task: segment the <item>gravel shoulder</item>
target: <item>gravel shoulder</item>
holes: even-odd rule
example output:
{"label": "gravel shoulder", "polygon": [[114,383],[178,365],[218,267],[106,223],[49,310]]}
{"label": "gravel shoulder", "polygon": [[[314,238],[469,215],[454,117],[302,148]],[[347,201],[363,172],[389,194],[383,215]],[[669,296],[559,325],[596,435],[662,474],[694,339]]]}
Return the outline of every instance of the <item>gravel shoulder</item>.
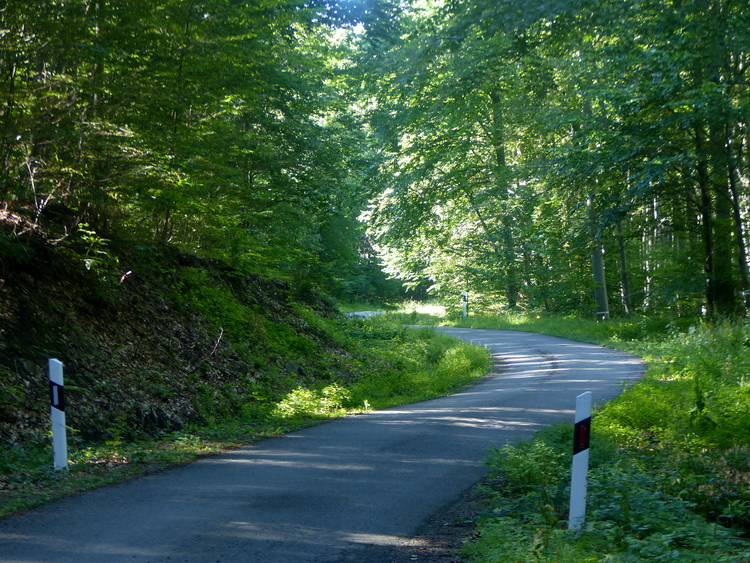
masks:
{"label": "gravel shoulder", "polygon": [[406,563],[416,561],[421,561],[433,563],[460,563],[464,561],[458,552],[470,540],[473,533],[474,520],[483,512],[485,506],[484,498],[478,485],[462,493],[458,500],[444,507],[428,519],[419,529],[416,534],[401,545],[394,547],[387,563]]}

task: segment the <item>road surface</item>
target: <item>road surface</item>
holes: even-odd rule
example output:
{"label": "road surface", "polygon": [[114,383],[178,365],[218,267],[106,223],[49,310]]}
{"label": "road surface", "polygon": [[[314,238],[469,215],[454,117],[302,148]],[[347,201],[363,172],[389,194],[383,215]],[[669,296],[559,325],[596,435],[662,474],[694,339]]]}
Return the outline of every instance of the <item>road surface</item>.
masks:
{"label": "road surface", "polygon": [[172,470],[53,503],[0,522],[0,561],[100,562],[252,562],[271,563],[387,561],[390,549],[414,533],[428,516],[455,499],[486,472],[482,461],[488,448],[531,436],[539,427],[562,420],[572,420],[576,395],[592,390],[595,403],[602,403],[621,391],[620,383],[636,381],[644,369],[639,359],[628,354],[548,336],[511,331],[444,329],[448,333],[488,347],[501,366],[499,374],[460,394],[417,404],[369,413],[306,429]]}

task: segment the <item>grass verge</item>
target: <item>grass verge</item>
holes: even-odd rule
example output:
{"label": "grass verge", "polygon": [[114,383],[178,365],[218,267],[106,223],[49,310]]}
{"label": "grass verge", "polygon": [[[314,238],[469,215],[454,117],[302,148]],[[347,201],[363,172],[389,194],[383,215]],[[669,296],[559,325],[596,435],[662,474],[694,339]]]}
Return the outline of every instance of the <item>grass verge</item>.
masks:
{"label": "grass verge", "polygon": [[562,563],[613,561],[747,561],[750,556],[750,544],[729,528],[710,522],[694,512],[691,503],[663,490],[650,468],[650,456],[633,456],[630,452],[617,448],[600,433],[592,438],[592,453],[588,486],[587,523],[581,533],[566,530],[571,456],[569,447],[571,432],[569,425],[559,425],[539,432],[534,440],[495,451],[488,460],[491,478],[487,487],[490,507],[479,523],[473,540],[464,548],[464,555],[469,561],[527,563],[533,561],[552,561]]}

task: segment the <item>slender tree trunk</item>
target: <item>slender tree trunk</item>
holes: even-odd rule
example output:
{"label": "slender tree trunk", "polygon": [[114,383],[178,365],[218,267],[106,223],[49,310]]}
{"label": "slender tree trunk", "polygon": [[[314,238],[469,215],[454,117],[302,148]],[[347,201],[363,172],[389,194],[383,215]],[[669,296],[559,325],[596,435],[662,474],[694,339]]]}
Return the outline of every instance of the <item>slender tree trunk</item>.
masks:
{"label": "slender tree trunk", "polygon": [[717,108],[716,115],[711,115],[714,122],[709,129],[710,138],[708,143],[711,168],[710,183],[714,196],[714,269],[716,314],[723,316],[736,316],[740,311],[738,296],[739,292],[735,267],[736,247],[736,233],[732,211],[732,197],[730,189],[730,175],[727,157],[725,133],[726,129],[726,118],[721,108]]}
{"label": "slender tree trunk", "polygon": [[743,298],[744,309],[745,315],[750,309],[750,282],[748,274],[747,253],[741,210],[740,198],[738,186],[741,184],[737,163],[740,147],[739,142],[733,140],[727,129],[727,139],[726,146],[729,177],[729,187],[731,198],[736,244],[738,268]]}
{"label": "slender tree trunk", "polygon": [[589,216],[591,240],[592,247],[591,254],[591,260],[594,283],[595,300],[597,308],[596,317],[601,320],[605,320],[609,318],[610,314],[608,301],[604,263],[604,249],[602,243],[601,234],[597,226],[598,216],[594,207],[593,199],[590,196],[587,200],[587,205]]}
{"label": "slender tree trunk", "polygon": [[[549,283],[548,276],[544,276],[538,275],[539,290],[543,301],[544,310],[549,312],[551,309],[549,294]],[[541,255],[537,255],[536,259],[537,265],[537,271],[541,273],[545,271],[545,266],[544,259]]]}
{"label": "slender tree trunk", "polygon": [[716,307],[716,293],[714,273],[713,236],[712,220],[713,212],[713,207],[710,194],[708,166],[705,156],[705,133],[700,125],[695,131],[695,140],[697,159],[696,168],[698,188],[700,196],[699,203],[699,208],[704,245],[705,258],[704,263],[704,269],[706,276],[706,314],[710,317],[714,315]]}
{"label": "slender tree trunk", "polygon": [[702,127],[697,127],[696,132],[697,174],[705,253],[705,267],[707,279],[707,316],[731,316],[738,313],[737,290],[733,272],[734,252],[732,205],[732,199],[727,180],[726,167],[717,156],[716,150],[712,151],[707,149],[711,143],[707,141]]}
{"label": "slender tree trunk", "polygon": [[617,222],[617,236],[619,255],[621,290],[621,295],[623,307],[626,315],[629,316],[632,314],[632,308],[630,292],[630,285],[628,271],[628,266],[626,249],[621,220]]}
{"label": "slender tree trunk", "polygon": [[731,207],[731,199],[725,188],[722,193],[717,194],[715,204],[714,239],[714,269],[716,314],[726,316],[733,316],[738,313],[737,288],[734,278],[734,246]]}
{"label": "slender tree trunk", "polygon": [[[601,232],[598,227],[599,217],[594,202],[594,196],[592,193],[586,200],[588,214],[591,251],[591,262],[594,285],[594,293],[596,308],[596,317],[601,320],[605,320],[609,318],[610,314],[608,301],[604,263],[604,250],[602,242]],[[588,97],[584,95],[583,102],[583,114],[588,118],[593,117],[593,110],[592,105]]]}
{"label": "slender tree trunk", "polygon": [[[729,109],[723,99],[709,104],[705,110],[708,137],[704,147],[709,165],[708,183],[713,197],[714,210],[713,237],[713,280],[715,314],[722,316],[736,316],[739,312],[737,273],[735,269],[736,246],[734,220],[732,213],[732,198],[730,190],[730,169],[727,150],[727,128],[731,118]],[[698,84],[709,86],[717,90],[723,87],[723,76],[731,72],[726,66],[729,60],[728,45],[724,24],[723,6],[721,2],[713,2],[708,5],[709,14],[706,23],[708,33],[705,38],[705,55],[697,72]]]}
{"label": "slender tree trunk", "polygon": [[[490,93],[492,121],[492,141],[495,154],[495,179],[498,189],[498,194],[504,202],[508,201],[510,194],[508,183],[508,176],[503,127],[503,115],[500,95],[495,92]],[[501,239],[503,248],[505,279],[505,290],[508,307],[512,309],[517,308],[518,288],[515,253],[515,248],[511,226],[513,219],[506,211],[501,220]]]}

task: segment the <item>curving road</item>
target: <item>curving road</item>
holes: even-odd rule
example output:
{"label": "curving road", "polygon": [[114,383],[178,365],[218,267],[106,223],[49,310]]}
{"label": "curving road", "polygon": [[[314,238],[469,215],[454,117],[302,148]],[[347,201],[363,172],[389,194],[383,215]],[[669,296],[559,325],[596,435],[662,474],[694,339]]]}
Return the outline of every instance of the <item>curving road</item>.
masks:
{"label": "curving road", "polygon": [[100,562],[313,562],[386,561],[391,548],[413,534],[423,521],[483,476],[485,449],[530,436],[543,425],[572,419],[576,395],[592,390],[595,404],[606,401],[621,391],[620,383],[637,381],[644,369],[639,359],[626,353],[552,337],[512,331],[444,329],[448,333],[488,347],[501,367],[497,375],[464,392],[449,397],[348,418],[286,435],[172,470],[67,499],[0,521],[0,561]]}

